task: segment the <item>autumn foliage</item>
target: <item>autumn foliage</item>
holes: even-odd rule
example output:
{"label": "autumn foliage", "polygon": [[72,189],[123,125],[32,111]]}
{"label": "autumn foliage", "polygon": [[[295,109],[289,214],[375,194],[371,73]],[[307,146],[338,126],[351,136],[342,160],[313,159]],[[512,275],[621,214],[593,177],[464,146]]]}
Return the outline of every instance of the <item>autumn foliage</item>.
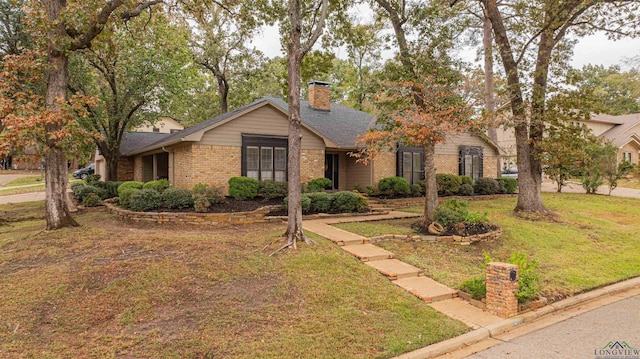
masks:
{"label": "autumn foliage", "polygon": [[5,57],[0,73],[0,118],[4,129],[0,135],[0,154],[7,154],[11,151],[22,154],[27,149],[33,149],[41,153],[52,147],[64,148],[69,157],[75,154],[84,146],[92,142],[95,137],[78,126],[76,118],[88,116],[87,108],[96,105],[97,99],[85,96],[73,96],[68,101],[59,100],[58,105],[62,111],[51,111],[46,108],[45,95],[46,57],[36,51],[27,50],[21,55],[13,55]]}

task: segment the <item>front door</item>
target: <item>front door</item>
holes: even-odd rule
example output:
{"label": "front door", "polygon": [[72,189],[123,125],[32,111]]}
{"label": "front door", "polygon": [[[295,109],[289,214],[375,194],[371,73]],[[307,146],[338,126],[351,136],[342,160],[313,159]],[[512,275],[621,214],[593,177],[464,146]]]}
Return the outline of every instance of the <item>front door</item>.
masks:
{"label": "front door", "polygon": [[339,187],[339,178],[338,173],[339,163],[338,165],[339,155],[337,154],[325,154],[325,178],[332,180],[332,189],[337,190]]}

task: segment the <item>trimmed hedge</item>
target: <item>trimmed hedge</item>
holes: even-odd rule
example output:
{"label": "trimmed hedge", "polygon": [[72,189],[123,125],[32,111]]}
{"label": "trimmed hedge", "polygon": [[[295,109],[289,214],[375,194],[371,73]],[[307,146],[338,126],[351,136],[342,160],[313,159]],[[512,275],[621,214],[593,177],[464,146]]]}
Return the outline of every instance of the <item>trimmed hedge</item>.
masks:
{"label": "trimmed hedge", "polygon": [[459,176],[461,185],[466,184],[472,185],[473,187],[473,180],[470,176],[466,176],[462,175],[464,176]]}
{"label": "trimmed hedge", "polygon": [[501,185],[503,189],[504,187],[504,193],[510,194],[514,194],[518,188],[518,184],[516,179],[514,178],[498,178],[496,179]]}
{"label": "trimmed hedge", "polygon": [[439,195],[448,196],[452,196],[458,194],[462,181],[460,177],[456,175],[450,174],[436,174],[436,180],[438,192]]}
{"label": "trimmed hedge", "polygon": [[[311,207],[311,201],[310,197],[306,194],[302,194],[301,197],[301,204],[302,212],[306,213],[310,211]],[[284,197],[284,203],[288,208],[288,197]]]}
{"label": "trimmed hedge", "polygon": [[253,178],[241,176],[239,177],[234,177],[230,178],[228,182],[229,186],[229,193],[231,197],[241,200],[252,199],[256,197],[258,192],[259,186],[259,181]]}
{"label": "trimmed hedge", "polygon": [[122,195],[121,191],[122,191],[126,189],[142,189],[144,184],[142,182],[134,181],[126,181],[128,182],[124,182],[118,187],[117,191],[118,193],[118,197],[122,197]]}
{"label": "trimmed hedge", "polygon": [[381,192],[385,192],[391,195],[410,195],[411,191],[409,183],[405,178],[396,176],[394,177],[389,177],[381,179],[378,184],[378,188]]}
{"label": "trimmed hedge", "polygon": [[166,179],[159,179],[161,180],[156,180],[147,182],[143,184],[143,189],[153,189],[160,193],[162,193],[167,189],[169,188],[169,181]]}
{"label": "trimmed hedge", "polygon": [[333,195],[325,192],[317,192],[315,193],[311,193],[307,194],[311,201],[311,208],[315,211],[321,213],[328,213],[332,210]]}
{"label": "trimmed hedge", "polygon": [[141,189],[133,188],[129,187],[131,188],[125,188],[121,190],[119,189],[119,204],[125,208],[129,208],[131,196],[137,192],[141,191]]}
{"label": "trimmed hedge", "polygon": [[[221,188],[217,187],[211,187],[207,184],[203,184],[199,183],[194,186],[192,190],[193,196],[195,201],[197,196],[205,196],[209,205],[217,204],[225,202],[225,197],[223,193]],[[205,203],[201,201],[201,205]]]}
{"label": "trimmed hedge", "polygon": [[325,190],[326,189],[331,189],[333,184],[331,180],[327,178],[315,178],[308,182],[306,191],[311,193],[312,192],[321,192]]}
{"label": "trimmed hedge", "polygon": [[278,182],[271,180],[261,180],[259,184],[258,194],[262,195],[265,199],[282,198],[286,197],[288,193],[288,182]]}
{"label": "trimmed hedge", "polygon": [[352,192],[344,191],[333,194],[332,211],[339,213],[345,213],[361,212],[365,211],[368,207],[366,199],[362,196]]}
{"label": "trimmed hedge", "polygon": [[108,198],[106,190],[101,188],[95,187],[90,185],[86,185],[81,187],[77,187],[77,193],[78,194],[74,193],[75,194],[78,201],[83,202],[90,194],[94,194],[98,196],[100,199],[104,199]]}
{"label": "trimmed hedge", "polygon": [[159,208],[162,203],[162,198],[161,194],[157,191],[153,189],[148,188],[146,189],[138,190],[131,195],[129,199],[129,208],[133,211],[141,212],[155,210]]}
{"label": "trimmed hedge", "polygon": [[161,195],[162,201],[167,208],[172,209],[178,209],[189,208],[194,205],[194,199],[191,191],[185,189],[179,188],[171,188],[165,190]]}
{"label": "trimmed hedge", "polygon": [[503,192],[503,190],[500,185],[495,179],[491,178],[479,178],[475,181],[474,188],[474,193],[481,195],[491,195]]}
{"label": "trimmed hedge", "polygon": [[473,196],[474,194],[474,188],[471,184],[465,183],[461,185],[458,192],[458,195],[463,196]]}
{"label": "trimmed hedge", "polygon": [[95,207],[100,206],[102,205],[102,201],[98,195],[94,193],[90,193],[82,202],[82,205],[86,207]]}

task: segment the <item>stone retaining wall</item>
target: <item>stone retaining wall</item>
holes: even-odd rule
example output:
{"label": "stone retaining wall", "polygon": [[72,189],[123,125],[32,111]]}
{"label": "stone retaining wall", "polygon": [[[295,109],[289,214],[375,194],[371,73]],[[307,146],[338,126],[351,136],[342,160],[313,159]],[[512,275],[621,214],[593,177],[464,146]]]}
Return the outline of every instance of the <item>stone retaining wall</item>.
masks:
{"label": "stone retaining wall", "polygon": [[258,223],[279,222],[282,220],[275,217],[266,217],[266,214],[280,206],[265,206],[251,212],[213,213],[179,212],[136,212],[120,208],[111,204],[106,203],[108,210],[123,219],[136,222],[149,222],[163,224],[177,224],[200,225],[217,226],[238,225]]}
{"label": "stone retaining wall", "polygon": [[503,233],[502,229],[497,229],[497,230],[487,233],[469,236],[446,236],[424,235],[398,235],[390,234],[372,237],[370,239],[371,244],[387,240],[404,240],[411,241],[442,242],[463,245],[469,245],[473,242],[494,240],[500,237]]}

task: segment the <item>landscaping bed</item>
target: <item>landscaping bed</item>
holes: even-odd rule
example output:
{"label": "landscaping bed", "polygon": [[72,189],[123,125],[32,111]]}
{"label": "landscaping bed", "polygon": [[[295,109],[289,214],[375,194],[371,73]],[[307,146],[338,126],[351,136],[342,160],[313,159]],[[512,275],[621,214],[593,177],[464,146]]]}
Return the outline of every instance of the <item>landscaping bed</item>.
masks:
{"label": "landscaping bed", "polygon": [[[484,201],[469,201],[469,211],[488,212],[489,220],[504,230],[500,237],[478,242],[467,246],[455,246],[445,243],[421,241],[383,241],[377,245],[392,252],[401,260],[423,269],[426,275],[448,286],[459,289],[464,281],[484,275],[484,252],[488,253],[497,261],[507,261],[513,252],[522,252],[539,263],[541,296],[553,301],[608,284],[631,278],[640,275],[640,242],[637,237],[640,227],[640,207],[636,199],[576,194],[542,193],[546,206],[557,214],[552,218],[530,216],[524,219],[513,212],[516,198],[502,198]],[[345,223],[335,225],[340,228],[369,237],[390,234],[410,235],[416,232],[410,226],[416,219],[407,219],[362,223]],[[414,207],[406,210],[417,213],[422,213],[423,207]]]}

